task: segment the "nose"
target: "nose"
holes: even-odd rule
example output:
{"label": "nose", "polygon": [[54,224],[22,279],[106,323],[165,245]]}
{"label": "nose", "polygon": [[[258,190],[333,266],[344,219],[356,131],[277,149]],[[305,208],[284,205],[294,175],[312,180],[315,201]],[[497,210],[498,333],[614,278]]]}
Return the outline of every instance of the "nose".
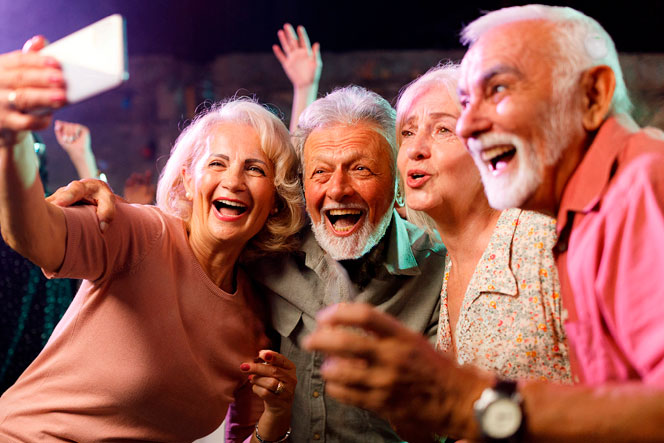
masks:
{"label": "nose", "polygon": [[457,135],[465,141],[472,138],[477,138],[482,134],[490,130],[491,126],[491,121],[488,117],[481,103],[475,102],[469,102],[462,111],[457,123],[456,128]]}
{"label": "nose", "polygon": [[426,131],[419,131],[411,140],[411,141],[406,148],[406,154],[410,160],[423,160],[427,159],[431,157],[431,137],[422,133]]}
{"label": "nose", "polygon": [[347,172],[340,168],[333,173],[333,174],[329,181],[326,194],[331,200],[340,202],[346,197],[353,195],[355,191],[349,178]]}
{"label": "nose", "polygon": [[237,192],[245,189],[246,185],[244,171],[244,167],[239,165],[235,165],[228,168],[224,173],[222,179],[221,185],[228,190],[233,192]]}

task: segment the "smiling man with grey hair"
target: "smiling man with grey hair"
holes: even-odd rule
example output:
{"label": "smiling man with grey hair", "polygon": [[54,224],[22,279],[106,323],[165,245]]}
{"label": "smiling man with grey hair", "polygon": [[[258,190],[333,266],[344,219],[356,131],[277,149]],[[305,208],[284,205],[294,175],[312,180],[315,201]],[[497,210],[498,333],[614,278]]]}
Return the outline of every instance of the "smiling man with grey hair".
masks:
{"label": "smiling man with grey hair", "polygon": [[[575,386],[562,386],[542,381],[503,381],[456,365],[392,318],[366,305],[340,305],[318,315],[319,329],[307,339],[306,347],[335,357],[326,362],[324,374],[328,390],[343,401],[377,411],[396,423],[451,436],[492,441],[638,442],[664,441],[664,291],[659,271],[664,260],[664,142],[661,132],[639,129],[627,115],[631,107],[612,40],[596,21],[570,8],[530,5],[493,11],[465,28],[464,39],[471,45],[463,60],[459,92],[463,110],[457,124],[457,134],[464,140],[480,171],[490,204],[496,208],[521,207],[557,215],[559,239],[555,248],[564,304],[568,313],[566,330],[573,356],[573,370],[582,383]],[[362,335],[353,332],[359,327],[370,332]]]}
{"label": "smiling man with grey hair", "polygon": [[425,233],[399,217],[394,208],[397,174],[396,165],[395,112],[388,102],[377,94],[355,85],[336,90],[312,103],[300,117],[294,139],[302,164],[302,180],[311,229],[303,232],[300,253],[260,261],[250,266],[250,276],[260,283],[270,302],[272,325],[280,336],[280,352],[296,364],[298,380],[293,407],[291,441],[300,442],[322,441],[333,442],[402,442],[387,421],[366,410],[342,404],[327,395],[321,373],[322,355],[301,349],[301,341],[316,328],[316,314],[325,307],[343,301],[358,301],[370,304],[398,318],[411,329],[433,342],[437,329],[445,252],[441,245],[433,243]]}

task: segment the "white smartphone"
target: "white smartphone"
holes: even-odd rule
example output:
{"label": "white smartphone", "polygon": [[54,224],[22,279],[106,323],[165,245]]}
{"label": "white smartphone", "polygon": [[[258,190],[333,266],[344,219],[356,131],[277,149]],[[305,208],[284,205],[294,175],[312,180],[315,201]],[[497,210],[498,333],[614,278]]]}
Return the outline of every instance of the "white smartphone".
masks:
{"label": "white smartphone", "polygon": [[69,35],[43,48],[39,53],[54,57],[61,65],[67,86],[67,103],[75,103],[118,86],[129,77],[127,59],[126,30],[124,18],[119,14],[114,14],[96,22]]}

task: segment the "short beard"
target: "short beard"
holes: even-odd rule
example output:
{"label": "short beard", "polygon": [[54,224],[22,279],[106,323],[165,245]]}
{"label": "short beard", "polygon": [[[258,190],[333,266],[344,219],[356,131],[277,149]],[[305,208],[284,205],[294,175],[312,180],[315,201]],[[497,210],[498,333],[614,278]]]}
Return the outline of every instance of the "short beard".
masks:
{"label": "short beard", "polygon": [[390,224],[393,211],[389,208],[376,225],[366,219],[358,231],[351,235],[346,237],[340,237],[330,233],[327,228],[323,211],[320,214],[320,220],[317,224],[312,221],[312,230],[317,241],[321,248],[335,260],[346,260],[357,259],[363,256],[370,251],[381,241],[387,230]]}

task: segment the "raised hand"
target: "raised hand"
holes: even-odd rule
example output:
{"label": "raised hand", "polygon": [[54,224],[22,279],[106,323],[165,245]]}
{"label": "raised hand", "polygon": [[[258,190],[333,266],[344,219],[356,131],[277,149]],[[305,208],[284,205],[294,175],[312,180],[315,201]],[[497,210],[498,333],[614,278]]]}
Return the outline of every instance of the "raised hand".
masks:
{"label": "raised hand", "polygon": [[90,132],[88,128],[81,124],[55,120],[54,130],[58,143],[67,153],[75,167],[81,179],[90,178],[96,178],[98,175],[98,171],[92,150]]}
{"label": "raised hand", "polygon": [[50,111],[62,107],[66,102],[65,84],[63,75],[59,64],[54,58],[40,55],[35,52],[46,44],[44,37],[38,36],[28,41],[24,47],[23,51],[16,51],[0,55],[0,145],[11,146],[24,139],[26,131],[44,129],[49,125],[51,120]]}
{"label": "raised hand", "polygon": [[299,25],[296,32],[292,25],[286,23],[283,28],[277,33],[281,46],[275,44],[272,48],[275,55],[281,64],[286,74],[295,88],[299,88],[308,87],[317,83],[320,77],[322,66],[322,61],[320,55],[320,46],[318,42],[311,45],[305,28]]}
{"label": "raised hand", "polygon": [[286,23],[283,28],[277,34],[282,47],[273,44],[273,51],[293,86],[294,91],[290,126],[291,133],[295,131],[300,115],[309,104],[315,100],[318,92],[318,82],[321,74],[322,66],[319,42],[311,46],[306,30],[303,26],[298,26],[297,34],[292,25]]}

